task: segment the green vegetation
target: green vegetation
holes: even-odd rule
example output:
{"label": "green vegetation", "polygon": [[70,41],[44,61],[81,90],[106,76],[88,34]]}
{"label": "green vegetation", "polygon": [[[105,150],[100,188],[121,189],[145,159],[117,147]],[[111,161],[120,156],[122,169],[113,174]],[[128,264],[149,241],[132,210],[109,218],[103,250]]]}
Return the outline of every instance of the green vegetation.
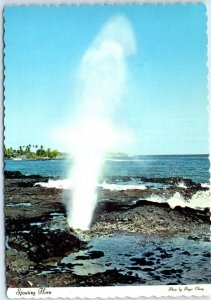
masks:
{"label": "green vegetation", "polygon": [[43,146],[42,145],[38,146],[39,145],[32,145],[30,144],[26,146],[21,146],[17,149],[13,149],[12,147],[8,148],[7,149],[4,145],[4,158],[7,159],[51,159],[60,158],[61,154],[58,150],[54,149],[52,150],[49,148],[45,150]]}
{"label": "green vegetation", "polygon": [[[17,149],[10,147],[8,147],[4,146],[4,157],[5,159],[9,159],[20,160],[18,159],[27,160],[39,160],[60,159],[69,159],[73,156],[69,153],[65,153],[61,152],[56,149],[49,149],[51,148],[44,149],[43,145],[32,145],[30,144],[26,146],[21,146]],[[111,153],[107,153],[107,158],[127,158],[128,156],[127,154],[120,152],[109,152]]]}

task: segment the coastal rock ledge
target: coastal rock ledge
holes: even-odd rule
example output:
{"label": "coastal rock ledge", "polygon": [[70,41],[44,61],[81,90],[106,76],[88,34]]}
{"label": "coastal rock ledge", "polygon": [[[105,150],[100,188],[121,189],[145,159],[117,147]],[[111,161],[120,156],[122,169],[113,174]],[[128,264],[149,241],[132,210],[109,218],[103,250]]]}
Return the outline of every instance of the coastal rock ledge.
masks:
{"label": "coastal rock ledge", "polygon": [[[108,236],[123,232],[128,234],[137,233],[147,237],[168,238],[177,237],[195,241],[208,241],[210,232],[210,214],[209,209],[197,210],[187,207],[176,206],[173,210],[168,203],[158,203],[145,200],[146,196],[155,195],[155,189],[114,191],[98,189],[99,200],[94,215],[90,231],[83,234],[74,231],[67,225],[65,209],[63,205],[64,191],[53,188],[44,188],[34,184],[38,181],[46,182],[49,178],[35,175],[26,177],[19,172],[5,172],[5,219],[6,241],[7,285],[11,287],[50,286],[79,286],[109,285],[127,283],[144,283],[143,279],[133,276],[132,273],[124,274],[116,269],[107,269],[103,272],[96,273],[92,275],[79,275],[74,272],[77,263],[62,265],[61,260],[67,256],[90,248],[89,241],[98,237]],[[83,259],[94,260],[104,257],[104,251],[91,250],[86,256],[78,255],[79,265]],[[147,258],[133,258],[132,263],[151,268]],[[157,194],[166,193],[172,194],[178,191],[178,187],[168,189],[160,189]],[[190,193],[195,189],[204,191],[203,187],[190,185],[183,192]],[[140,266],[133,266],[130,268],[140,268]]]}

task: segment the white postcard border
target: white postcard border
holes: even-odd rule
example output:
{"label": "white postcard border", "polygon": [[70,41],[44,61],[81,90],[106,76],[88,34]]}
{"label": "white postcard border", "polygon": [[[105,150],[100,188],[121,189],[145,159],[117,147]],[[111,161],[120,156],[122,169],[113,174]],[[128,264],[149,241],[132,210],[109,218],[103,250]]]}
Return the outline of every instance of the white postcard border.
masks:
{"label": "white postcard border", "polygon": [[79,287],[51,288],[9,288],[7,291],[7,296],[10,298],[22,299],[25,298],[37,298],[41,299],[46,298],[62,298],[66,297],[71,298],[99,298],[99,297],[103,299],[108,298],[116,298],[114,297],[123,298],[128,295],[131,298],[136,298],[142,295],[146,297],[150,297],[154,296],[159,297],[168,295],[173,297],[177,297],[181,295],[188,296],[209,296],[211,293],[211,284],[201,284],[199,285],[177,285],[143,286],[120,286],[98,287]]}

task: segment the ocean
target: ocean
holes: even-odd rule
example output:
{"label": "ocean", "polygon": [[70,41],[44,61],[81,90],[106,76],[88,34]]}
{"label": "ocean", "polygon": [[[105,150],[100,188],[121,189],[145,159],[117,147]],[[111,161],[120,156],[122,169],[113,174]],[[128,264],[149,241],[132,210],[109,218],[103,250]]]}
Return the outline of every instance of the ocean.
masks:
{"label": "ocean", "polygon": [[[163,178],[174,177],[187,178],[199,183],[208,183],[210,176],[209,172],[210,164],[208,155],[163,155],[161,156],[133,156],[122,159],[107,159],[104,164],[102,171],[101,178],[105,179],[112,176],[123,178],[129,176],[133,178],[139,177],[154,178]],[[67,160],[5,160],[5,170],[10,171],[19,171],[26,175],[33,175],[35,174],[44,176],[66,178],[68,174],[69,170],[71,170],[72,162]]]}

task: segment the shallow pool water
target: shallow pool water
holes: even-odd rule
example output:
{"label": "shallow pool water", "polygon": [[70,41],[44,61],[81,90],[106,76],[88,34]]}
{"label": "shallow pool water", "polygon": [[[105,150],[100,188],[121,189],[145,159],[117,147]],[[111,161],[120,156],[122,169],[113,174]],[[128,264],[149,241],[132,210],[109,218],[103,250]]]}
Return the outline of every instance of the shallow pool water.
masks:
{"label": "shallow pool water", "polygon": [[[120,273],[135,276],[141,279],[146,284],[177,284],[206,283],[211,282],[210,265],[210,258],[209,254],[210,248],[210,242],[203,240],[197,241],[189,239],[179,238],[171,238],[149,237],[139,234],[118,234],[110,236],[102,237],[97,237],[90,241],[88,249],[64,257],[58,265],[61,270],[71,268],[73,272],[78,275],[90,275],[103,272],[110,269],[117,269]],[[92,252],[97,253],[103,252],[94,259]]]}

